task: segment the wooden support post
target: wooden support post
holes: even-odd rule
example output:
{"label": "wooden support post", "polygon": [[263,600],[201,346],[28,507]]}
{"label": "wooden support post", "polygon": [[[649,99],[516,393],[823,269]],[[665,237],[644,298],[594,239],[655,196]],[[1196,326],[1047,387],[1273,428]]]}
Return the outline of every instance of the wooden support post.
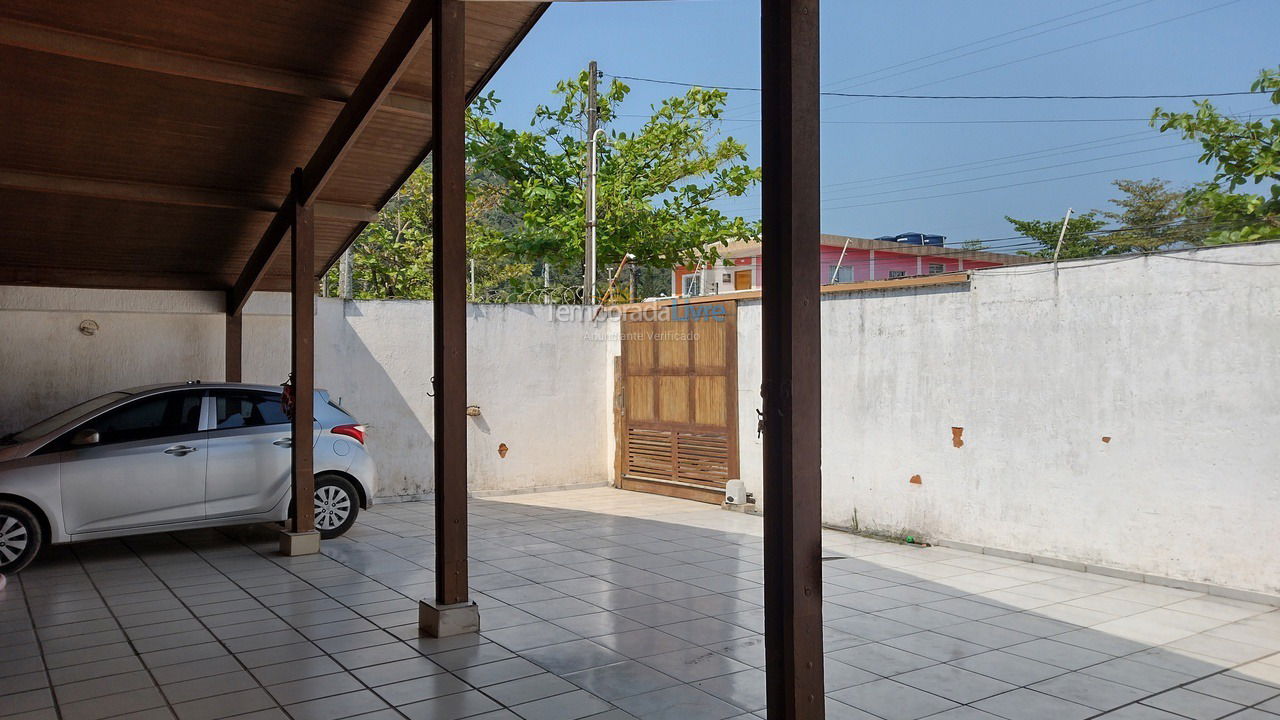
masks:
{"label": "wooden support post", "polygon": [[762,0],[762,143],[763,247],[762,336],[768,339],[763,348],[765,551],[765,621],[767,709],[772,720],[822,720],[824,713],[820,499],[821,491],[821,394],[819,288],[814,272],[820,260],[819,105],[819,0]]}
{"label": "wooden support post", "polygon": [[[292,365],[294,408],[291,434],[293,510],[292,532],[296,535],[314,534],[314,477],[312,444],[314,416],[314,215],[312,202],[299,202],[293,199],[305,196],[299,191],[304,182],[302,168],[297,168],[292,175],[291,279]],[[318,552],[318,540],[313,545]]]}
{"label": "wooden support post", "polygon": [[243,315],[240,313],[226,314],[225,369],[224,381],[237,383],[242,381],[242,363]]}
{"label": "wooden support post", "polygon": [[420,607],[420,629],[436,637],[479,630],[479,619],[475,604],[469,600],[467,557],[467,415],[466,295],[467,291],[465,153],[464,6],[461,0],[433,0],[432,43],[432,72],[434,295],[434,462],[436,558],[436,594],[433,602],[424,600]]}

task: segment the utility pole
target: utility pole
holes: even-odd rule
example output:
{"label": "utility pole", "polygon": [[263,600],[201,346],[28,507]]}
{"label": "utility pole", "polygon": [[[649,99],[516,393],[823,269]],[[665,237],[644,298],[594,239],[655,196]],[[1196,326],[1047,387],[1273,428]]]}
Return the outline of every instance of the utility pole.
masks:
{"label": "utility pole", "polygon": [[551,302],[550,295],[551,280],[550,275],[551,272],[549,263],[545,261],[542,263],[543,277],[543,286],[544,290],[543,297],[543,304],[548,304]]}
{"label": "utility pole", "polygon": [[588,74],[587,103],[587,181],[584,194],[586,206],[586,223],[584,285],[584,304],[593,304],[595,299],[596,263],[596,138],[598,127],[597,62],[593,60],[589,63]]}
{"label": "utility pole", "polygon": [[1072,208],[1068,208],[1061,229],[1059,238],[1055,247],[1055,251],[1053,257],[1053,261],[1056,271],[1056,267],[1061,249],[1069,223],[1069,220],[1073,211]]}
{"label": "utility pole", "polygon": [[338,296],[345,300],[353,299],[352,277],[352,250],[349,248],[342,254],[339,265]]}

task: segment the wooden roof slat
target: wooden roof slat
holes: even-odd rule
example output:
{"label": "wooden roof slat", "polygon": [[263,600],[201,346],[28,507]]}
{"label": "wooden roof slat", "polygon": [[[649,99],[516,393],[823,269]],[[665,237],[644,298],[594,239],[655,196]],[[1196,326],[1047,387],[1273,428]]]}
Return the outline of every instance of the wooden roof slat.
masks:
{"label": "wooden roof slat", "polygon": [[62,0],[52,6],[47,0],[5,0],[0,15],[9,19],[119,43],[326,78],[341,78],[355,85],[407,4],[405,0],[221,0],[215,3],[199,3],[186,0]]}
{"label": "wooden roof slat", "polygon": [[318,195],[335,172],[338,164],[347,153],[380,104],[387,96],[427,38],[427,31],[432,15],[431,4],[426,0],[411,0],[407,8],[315,152],[303,167],[300,181],[271,222],[245,268],[228,295],[228,314],[238,314],[279,249],[295,205],[302,209]]}
{"label": "wooden roof slat", "polygon": [[[498,61],[489,64],[488,68],[473,83],[468,76],[469,90],[467,94],[468,103],[474,101],[505,60],[516,48],[550,6],[550,2],[541,2],[532,6],[521,22],[511,25],[511,33],[497,52]],[[379,208],[385,206],[421,163],[425,160],[432,146],[429,142],[415,158],[413,163],[403,169],[396,179],[383,194],[378,203]],[[488,22],[485,10],[491,11],[503,7],[501,3],[473,3],[468,3],[466,21],[469,28],[475,24]],[[366,224],[361,222],[351,233],[320,266],[322,272],[333,266],[364,229]],[[469,47],[467,57],[475,57]]]}
{"label": "wooden roof slat", "polygon": [[314,149],[342,106],[298,97],[169,76],[158,75],[0,46],[0,94],[6,111],[0,121],[0,164],[8,168],[53,174],[270,193],[280,198],[288,191],[288,170]]}
{"label": "wooden roof slat", "polygon": [[[390,90],[352,121],[341,121],[349,140],[323,146],[345,108],[361,104],[355,90],[410,4],[407,0],[223,0],[213,5],[177,0],[62,0],[7,0],[0,4],[0,157],[0,282],[93,287],[232,290],[264,236],[277,216],[288,195],[291,169],[312,162],[327,167],[311,194],[318,215],[315,249],[317,273],[327,268],[425,157],[431,146],[429,37],[389,82]],[[543,2],[467,3],[466,78],[469,96],[473,98],[545,9]],[[288,271],[281,252],[255,261],[261,289],[287,289]]]}
{"label": "wooden roof slat", "polygon": [[[0,188],[23,190],[115,200],[195,207],[218,208],[254,212],[275,213],[281,208],[270,196],[214,189],[152,184],[115,180],[67,176],[0,168]],[[378,214],[377,210],[352,204],[323,201],[314,204],[318,216],[339,218],[364,222],[376,221]]]}
{"label": "wooden roof slat", "polygon": [[[149,72],[274,92],[345,104],[356,87],[356,82],[310,76],[290,71],[251,65],[179,52],[129,44],[30,23],[0,18],[0,44],[33,51]],[[393,92],[384,102],[387,109],[411,115],[430,115],[429,99]]]}

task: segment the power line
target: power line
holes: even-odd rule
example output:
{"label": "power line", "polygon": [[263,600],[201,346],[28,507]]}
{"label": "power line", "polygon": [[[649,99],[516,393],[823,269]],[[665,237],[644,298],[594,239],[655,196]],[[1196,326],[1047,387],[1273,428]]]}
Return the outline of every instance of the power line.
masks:
{"label": "power line", "polygon": [[[972,252],[1013,255],[1022,253],[1016,251],[1035,249],[1043,249],[1047,246],[1045,242],[1027,235],[1017,235],[979,240],[982,246],[974,249],[952,246],[932,246],[902,245],[906,247],[926,250],[929,254],[919,256],[939,258],[957,257]],[[1165,229],[1184,228],[1199,230],[1205,233],[1239,229],[1244,224],[1213,223],[1206,217],[1174,220],[1167,222],[1080,232],[1083,236],[1099,239],[1118,234]],[[891,248],[856,248],[855,251],[872,250],[876,252],[897,253],[907,257],[916,257],[915,253],[902,253]],[[872,259],[851,258],[841,263],[842,267],[856,264],[872,264]],[[884,257],[874,261],[882,264],[888,261]],[[1160,251],[1138,251],[1147,254],[1153,254]],[[976,258],[974,262],[984,262]]]}
{"label": "power line", "polygon": [[[932,168],[921,169],[888,175],[876,176],[832,183],[822,186],[824,189],[850,185],[878,182],[894,182],[900,179],[921,175],[940,176],[964,172],[981,167],[990,167],[1013,164],[1073,153],[1141,142],[1147,142],[1154,139],[1163,139],[1162,135],[1153,135],[1144,130],[1115,136],[1051,147],[1045,149],[983,159]],[[1097,146],[1087,148],[1081,147],[1087,145]]]}
{"label": "power line", "polygon": [[[1069,175],[1025,181],[983,188],[908,198],[889,199],[873,202],[822,208],[826,210],[836,210],[857,208],[904,202],[913,202],[923,200],[957,196],[1043,183],[1107,173],[1155,165],[1199,157],[1199,155],[1188,155],[1168,159]],[[742,208],[740,211],[757,210],[761,207]]]}
{"label": "power line", "polygon": [[1280,266],[1280,262],[1258,262],[1236,261],[1213,260],[1200,258],[1169,255],[1154,255],[1156,256],[1174,260],[1215,264],[1243,266],[1263,267],[1268,266]]}
{"label": "power line", "polygon": [[[918,95],[838,92],[828,91],[820,91],[820,96],[855,98],[933,100],[1093,100],[1160,99],[1194,99],[1206,97],[1222,97],[1271,94],[1271,91],[1248,91],[1172,94],[1070,95]],[[693,88],[705,88],[732,91],[762,92],[762,88],[704,84],[621,75],[608,75],[616,79]]]}
{"label": "power line", "polygon": [[1199,154],[1194,154],[1179,157],[1119,167],[1055,177],[1020,182],[978,189],[910,198],[893,199],[875,202],[825,208],[829,210],[848,209],[883,204],[914,201],[971,194],[1026,185],[1063,180],[1156,165],[1174,161],[1197,158]]}
{"label": "power line", "polygon": [[[992,119],[970,120],[820,120],[822,125],[971,125],[994,124],[1036,124],[1085,123],[1144,122],[1150,122],[1151,116],[1145,117],[1109,118],[1060,118],[1038,119]],[[718,118],[721,122],[762,123],[761,119]],[[640,114],[619,114],[615,117],[649,118],[653,116]],[[1276,116],[1269,114],[1255,116],[1259,118]]]}
{"label": "power line", "polygon": [[[1025,26],[909,60],[893,64],[824,84],[828,88],[845,84],[852,81],[891,70],[899,70],[886,76],[854,84],[855,87],[881,81],[904,74],[915,72],[942,62],[948,62],[1048,33],[1063,29],[1148,3],[1153,0],[1143,0],[1132,5],[1054,28],[1050,28],[1034,34],[981,48],[953,57],[940,60],[914,68],[906,67],[922,61],[949,54],[977,45],[1086,13],[1120,2],[1122,0],[1110,0],[1097,5],[1048,20]],[[730,110],[734,112],[758,106],[760,102],[752,102]]]}
{"label": "power line", "polygon": [[1114,5],[1119,0],[1115,0],[1096,6],[993,36],[945,51],[933,54],[904,63],[886,66],[876,71],[859,74],[832,84],[840,84],[888,70],[899,70],[889,75],[855,84],[854,87],[882,81],[894,77],[914,72],[946,62],[952,62],[959,59],[1078,25],[1148,4],[1154,0],[1142,0],[1130,5],[1105,12],[1056,27],[1050,28],[1001,43],[963,53],[954,57],[941,59],[915,68],[901,69],[903,65],[909,65],[923,59],[928,59],[953,52],[966,47],[1020,32],[1095,10],[1110,5]]}
{"label": "power line", "polygon": [[[1227,2],[1194,11],[1156,22],[1058,48],[1041,52],[1004,62],[906,88],[899,92],[905,92],[1001,68],[1111,39],[1166,24],[1238,3],[1241,0],[1227,0]],[[849,106],[856,103],[847,103],[829,109],[836,109]]]}
{"label": "power line", "polygon": [[1010,270],[1000,274],[1015,275],[1035,274],[1064,269],[1080,269],[1144,258],[1157,258],[1222,265],[1261,267],[1280,266],[1280,262],[1246,262],[1187,257],[1171,254],[1175,252],[1186,252],[1188,248],[1175,248],[1164,251],[1137,251],[1129,253],[1106,256],[1093,256],[1081,258],[1070,258],[1069,261],[1094,261],[1087,264],[1064,264],[1060,266],[1046,259],[1043,263],[1036,263],[1037,266],[1048,266],[1024,270]]}
{"label": "power line", "polygon": [[[1042,249],[1047,246],[1044,242],[1026,235],[1020,235],[982,240],[983,247],[976,250],[952,246],[938,246],[902,245],[902,247],[918,249],[928,251],[928,256],[902,252],[891,248],[853,249],[857,252],[872,250],[878,253],[897,253],[908,258],[918,257],[925,258],[957,258],[971,252],[1012,255],[1013,251],[1025,249]],[[1196,219],[1153,224],[1088,231],[1080,234],[1095,238],[1102,238],[1107,236],[1138,231],[1178,227],[1180,226],[1201,229],[1206,231],[1228,229],[1225,225],[1214,226]],[[873,262],[883,264],[890,261],[882,257],[875,260],[858,258],[851,258],[841,263],[841,267],[852,266],[856,264],[868,265]],[[992,243],[1006,243],[1014,240],[1023,242],[997,246]],[[974,262],[985,262],[975,258]]]}
{"label": "power line", "polygon": [[[875,184],[895,184],[918,179],[925,174],[931,178],[964,173],[984,168],[1019,164],[1056,156],[1067,155],[1142,142],[1167,139],[1164,135],[1151,133],[1144,130],[1020,153],[892,174],[824,184],[820,187],[825,190],[843,187],[849,190],[856,190],[847,186]],[[1167,148],[1146,148],[1132,153],[1115,154],[1091,159],[1093,161],[1133,154],[1158,151]],[[733,199],[740,200],[755,199],[759,190],[754,190]],[[904,192],[921,188],[899,188],[896,192]],[[1195,143],[1181,140],[1177,145],[1190,145]],[[1028,170],[1011,170],[1010,173],[1031,172]],[[954,184],[965,180],[958,180],[940,184]],[[968,180],[977,180],[985,178],[968,178]],[[1060,165],[1039,168],[1056,167]]]}
{"label": "power line", "polygon": [[[1147,130],[1123,134],[1025,152],[949,165],[881,176],[877,176],[822,185],[823,189],[841,186],[886,181],[892,181],[897,178],[926,174],[933,176],[947,175],[966,171],[953,168],[982,167],[1016,164],[1034,159],[1040,159],[1060,155],[1069,155],[1074,153],[1159,139],[1168,137],[1161,134],[1153,134]],[[1256,108],[1231,115],[1236,118],[1251,117],[1250,113],[1271,108],[1271,105],[1260,108]],[[1081,147],[1088,145],[1097,146],[1090,148]],[[1030,158],[1038,154],[1040,158]],[[1028,158],[1020,161],[1016,158]],[[1069,148],[1081,148],[1075,150]]]}
{"label": "power line", "polygon": [[[1189,226],[1194,227],[1204,225],[1206,230],[1211,228],[1205,223],[1206,217],[1176,220],[1162,223],[1134,226],[1123,226],[1119,228],[1094,230],[1081,233],[1088,236],[1105,235],[1143,230],[1151,230],[1183,226]],[[1018,235],[982,241],[986,243],[991,243],[1008,241],[1034,239],[1026,235]],[[1217,229],[1225,229],[1221,227]]]}
{"label": "power line", "polygon": [[872,192],[856,192],[852,195],[837,196],[824,198],[823,202],[857,199],[920,190],[927,190],[933,187],[938,187],[978,181],[1011,175],[1047,170],[1122,157],[1184,148],[1176,145],[1156,148],[1145,148],[1128,152],[1058,163],[1020,170],[1010,170],[993,174],[947,181],[932,183],[925,185]]}

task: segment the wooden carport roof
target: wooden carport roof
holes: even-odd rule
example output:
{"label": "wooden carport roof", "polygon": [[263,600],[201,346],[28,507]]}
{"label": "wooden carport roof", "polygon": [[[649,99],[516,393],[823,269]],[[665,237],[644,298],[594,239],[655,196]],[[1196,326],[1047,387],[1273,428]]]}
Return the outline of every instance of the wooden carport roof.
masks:
{"label": "wooden carport roof", "polygon": [[[47,0],[8,0],[0,6],[0,217],[0,283],[88,287],[227,290],[237,308],[249,289],[288,290],[291,275],[287,241],[263,256],[269,226],[280,225],[294,167],[329,166],[315,198],[315,263],[318,273],[329,267],[425,157],[432,143],[430,33],[402,32],[403,44],[385,57],[408,0],[226,0],[212,4],[175,0],[80,0],[52,3]],[[538,2],[467,2],[465,87],[473,98],[546,9]],[[367,87],[379,64],[391,91]]]}

